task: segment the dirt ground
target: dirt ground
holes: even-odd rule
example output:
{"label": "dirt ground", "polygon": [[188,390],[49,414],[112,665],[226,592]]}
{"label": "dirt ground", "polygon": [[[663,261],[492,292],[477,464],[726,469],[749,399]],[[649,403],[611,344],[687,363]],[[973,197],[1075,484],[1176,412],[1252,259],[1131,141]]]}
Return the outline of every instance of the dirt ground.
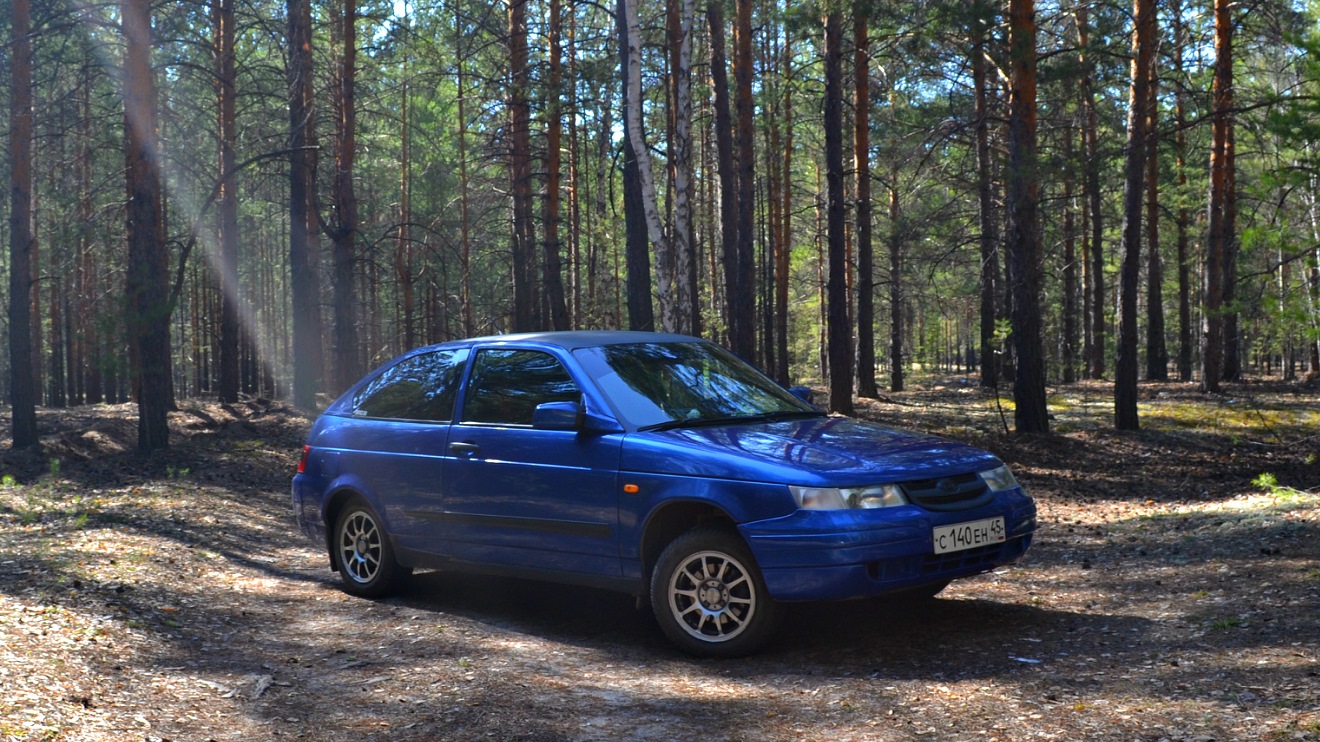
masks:
{"label": "dirt ground", "polygon": [[1320,740],[1320,390],[1311,385],[1246,384],[1214,398],[1178,384],[1142,386],[1142,433],[1113,433],[1109,386],[1084,384],[1053,390],[1054,435],[1031,438],[1003,435],[1010,404],[964,380],[951,378],[861,405],[861,416],[938,433],[986,447],[1007,460],[1041,506],[1038,541],[1021,564],[955,584],[928,604],[873,601],[792,606],[780,638],[755,658],[697,662],[674,651],[628,596],[518,581],[433,573],[419,575],[407,595],[374,603],[341,593],[325,558],[294,530],[287,490],[307,423],[282,405],[256,401],[229,407],[194,401],[172,416],[175,446],[150,458],[133,453],[135,422],[130,405],[39,412],[44,449],[5,456],[0,481],[0,740],[214,740],[237,739],[576,740],[908,740]]}

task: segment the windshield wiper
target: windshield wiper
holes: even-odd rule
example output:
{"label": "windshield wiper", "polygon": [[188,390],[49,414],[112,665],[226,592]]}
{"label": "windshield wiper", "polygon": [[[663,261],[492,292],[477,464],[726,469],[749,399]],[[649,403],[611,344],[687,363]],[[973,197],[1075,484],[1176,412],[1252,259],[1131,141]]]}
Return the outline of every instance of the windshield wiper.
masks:
{"label": "windshield wiper", "polygon": [[752,415],[702,418],[678,419],[640,427],[639,431],[645,432],[739,424],[747,424],[765,422],[778,422],[786,420],[823,416],[821,412],[802,410],[796,410]]}

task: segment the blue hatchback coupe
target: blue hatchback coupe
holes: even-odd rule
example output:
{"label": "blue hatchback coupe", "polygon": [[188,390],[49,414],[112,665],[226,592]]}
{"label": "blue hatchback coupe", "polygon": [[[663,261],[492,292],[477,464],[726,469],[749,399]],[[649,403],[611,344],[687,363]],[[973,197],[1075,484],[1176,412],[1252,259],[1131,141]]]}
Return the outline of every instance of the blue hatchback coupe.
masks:
{"label": "blue hatchback coupe", "polygon": [[443,343],[410,351],[371,373],[328,407],[314,424],[291,488],[299,529],[327,552],[348,593],[369,597],[386,596],[415,568],[459,569],[610,588],[647,597],[663,633],[681,649],[699,656],[741,656],[759,648],[775,633],[783,602],[833,600],[892,594],[933,596],[951,581],[1019,560],[1028,548],[1036,525],[1036,506],[1003,463],[987,452],[955,442],[825,414],[713,343],[680,335],[631,332],[569,332],[498,336]]}

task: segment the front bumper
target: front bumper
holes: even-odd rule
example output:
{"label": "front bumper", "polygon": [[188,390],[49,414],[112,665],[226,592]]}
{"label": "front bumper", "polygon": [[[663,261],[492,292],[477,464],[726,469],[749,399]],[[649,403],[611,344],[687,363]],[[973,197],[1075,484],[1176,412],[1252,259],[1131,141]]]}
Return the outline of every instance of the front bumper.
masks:
{"label": "front bumper", "polygon": [[[1019,560],[1031,544],[1036,526],[1036,505],[1019,488],[996,496],[989,504],[970,510],[936,513],[912,506],[863,511],[800,511],[782,518],[745,524],[740,528],[760,566],[770,594],[779,601],[834,600],[875,596],[982,573]],[[931,530],[939,526],[991,518],[1004,517],[1007,536],[1005,542],[935,555]]]}

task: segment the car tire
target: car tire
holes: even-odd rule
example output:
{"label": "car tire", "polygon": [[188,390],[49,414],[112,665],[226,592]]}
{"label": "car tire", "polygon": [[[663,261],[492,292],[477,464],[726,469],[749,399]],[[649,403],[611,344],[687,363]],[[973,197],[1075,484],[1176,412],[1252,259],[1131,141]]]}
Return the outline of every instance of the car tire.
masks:
{"label": "car tire", "polygon": [[334,559],[346,591],[354,595],[371,598],[383,597],[396,591],[411,571],[397,563],[391,539],[375,511],[361,499],[355,499],[341,509],[335,522],[332,545]]}
{"label": "car tire", "polygon": [[661,554],[651,574],[650,599],[656,619],[667,638],[684,651],[698,657],[735,657],[750,654],[765,644],[775,634],[782,616],[782,608],[769,594],[759,569],[748,548],[737,534],[723,528],[701,527],[684,533],[668,545]]}

